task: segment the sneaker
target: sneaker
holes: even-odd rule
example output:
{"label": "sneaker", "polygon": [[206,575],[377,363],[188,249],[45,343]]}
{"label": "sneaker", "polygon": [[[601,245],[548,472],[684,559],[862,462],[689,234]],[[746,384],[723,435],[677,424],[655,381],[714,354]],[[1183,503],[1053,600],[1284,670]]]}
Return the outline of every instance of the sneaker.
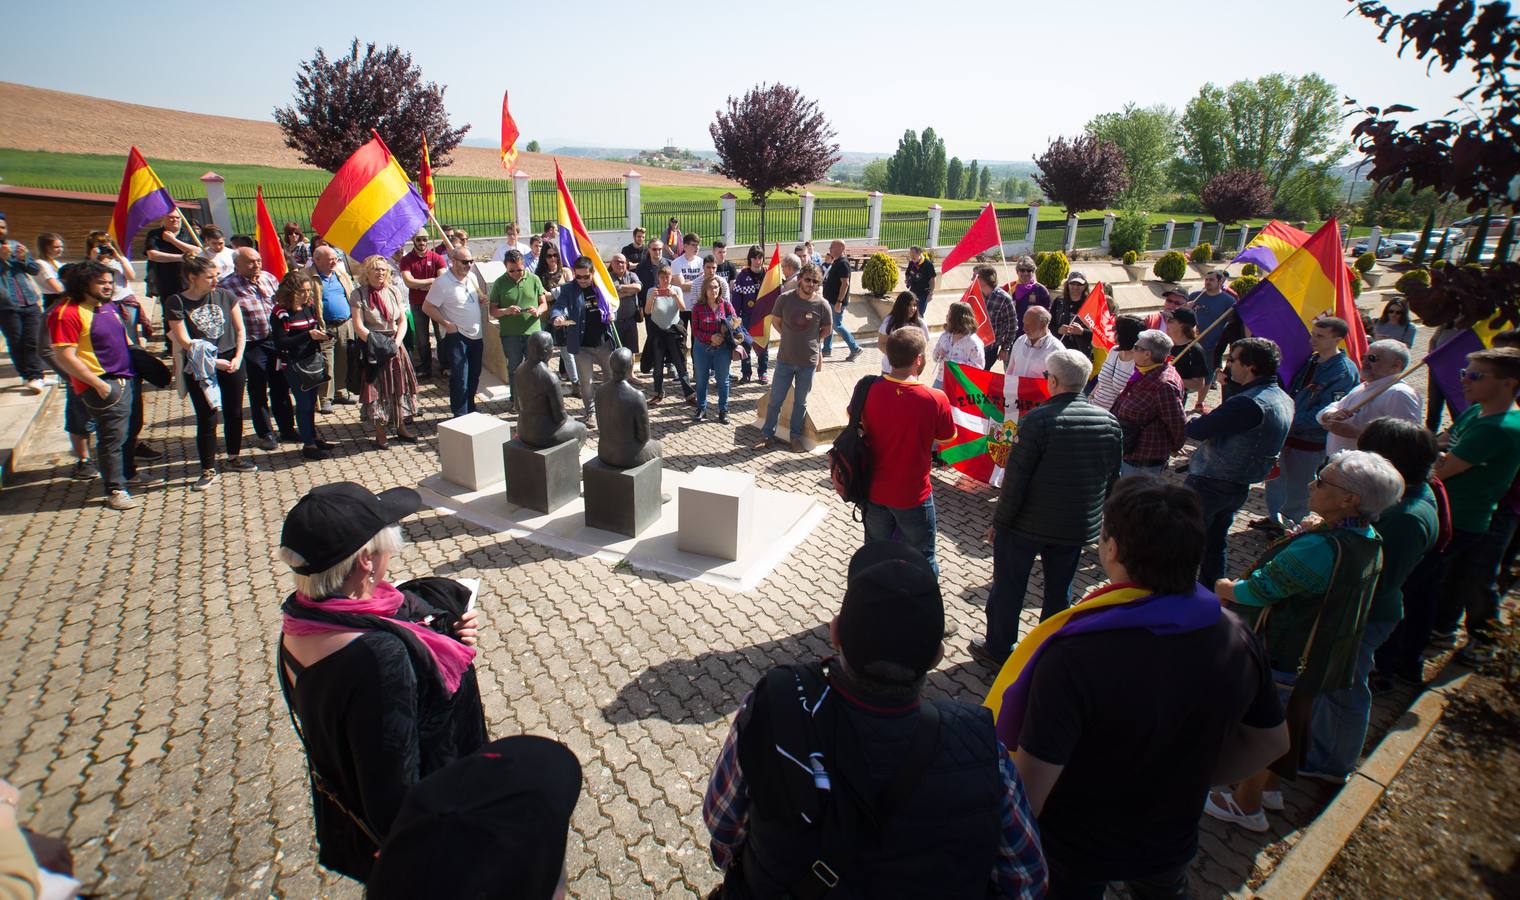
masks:
{"label": "sneaker", "polygon": [[128,492],[124,490],[113,490],[108,499],[108,506],[114,510],[127,510],[139,507],[141,504],[141,500],[130,496]]}
{"label": "sneaker", "polygon": [[137,458],[151,460],[162,458],[164,454],[162,450],[160,450],[145,442],[139,442],[134,449],[134,454]]}
{"label": "sneaker", "polygon": [[1257,832],[1265,832],[1269,830],[1269,824],[1264,810],[1258,810],[1253,813],[1247,813],[1238,806],[1231,794],[1222,792],[1208,794],[1203,812],[1216,819],[1236,824],[1250,831]]}
{"label": "sneaker", "polygon": [[89,459],[76,460],[71,472],[71,476],[74,480],[85,481],[93,480],[99,477],[99,473],[98,469],[93,461]]}
{"label": "sneaker", "polygon": [[727,411],[719,412],[716,420],[717,423],[725,425],[729,424],[729,419]]}
{"label": "sneaker", "polygon": [[219,473],[214,469],[207,469],[202,471],[201,475],[191,486],[191,490],[196,491],[205,491],[217,482],[219,478]]}
{"label": "sneaker", "polygon": [[260,449],[267,451],[275,451],[278,447],[278,441],[272,436],[258,436],[253,440],[254,445]]}
{"label": "sneaker", "polygon": [[745,374],[740,376],[737,380],[736,384],[745,384],[750,382],[752,376]]}
{"label": "sneaker", "polygon": [[333,402],[324,400],[320,405],[319,412],[323,414],[330,414],[334,412],[333,406]]}
{"label": "sneaker", "polygon": [[942,639],[948,639],[955,636],[959,631],[958,623],[946,618],[942,636]]}
{"label": "sneaker", "polygon": [[42,394],[47,387],[41,378],[26,381],[24,387],[33,394]]}
{"label": "sneaker", "polygon": [[62,382],[61,378],[54,372],[45,372],[41,380],[45,386],[60,386]]}
{"label": "sneaker", "polygon": [[335,397],[333,402],[339,405],[355,405],[358,401],[346,392],[340,392]]}
{"label": "sneaker", "polygon": [[331,455],[326,451],[316,446],[308,446],[301,449],[301,454],[305,459],[312,460],[325,460]]}
{"label": "sneaker", "polygon": [[864,349],[857,347],[849,352],[845,360],[846,363],[852,363],[862,355]]}
{"label": "sneaker", "polygon": [[765,385],[769,384],[769,378],[767,374],[762,374],[757,377],[757,383],[761,385]]}
{"label": "sneaker", "polygon": [[257,471],[258,466],[250,460],[244,457],[239,456],[228,458],[224,464],[224,468],[229,471],[242,472],[252,472]]}
{"label": "sneaker", "polygon": [[700,422],[704,420],[705,416],[705,410],[698,408],[691,418],[691,422]]}
{"label": "sneaker", "polygon": [[1268,810],[1273,811],[1281,811],[1285,809],[1283,797],[1281,790],[1273,791],[1268,790],[1262,792],[1262,806],[1264,811]]}
{"label": "sneaker", "polygon": [[1004,660],[998,658],[996,654],[992,652],[983,639],[974,638],[969,641],[968,650],[973,659],[996,671],[1002,668]]}
{"label": "sneaker", "polygon": [[1426,648],[1427,652],[1438,653],[1453,649],[1457,646],[1458,638],[1458,632],[1454,630],[1449,632],[1433,632]]}
{"label": "sneaker", "polygon": [[127,479],[127,484],[137,487],[145,487],[157,485],[167,481],[166,477],[158,474],[150,473],[144,470],[140,470]]}

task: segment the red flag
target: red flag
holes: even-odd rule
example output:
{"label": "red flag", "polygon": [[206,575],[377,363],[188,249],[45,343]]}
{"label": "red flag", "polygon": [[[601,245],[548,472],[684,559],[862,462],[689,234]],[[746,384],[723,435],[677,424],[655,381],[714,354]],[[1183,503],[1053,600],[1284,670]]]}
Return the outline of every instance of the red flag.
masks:
{"label": "red flag", "polygon": [[989,202],[968,231],[945,258],[939,272],[944,274],[962,262],[995,246],[1001,246],[1001,240],[993,204]]}
{"label": "red flag", "polygon": [[1109,306],[1103,284],[1098,281],[1090,291],[1086,300],[1076,315],[1092,334],[1092,344],[1094,372],[1102,366],[1108,354],[1115,345],[1115,317]]}
{"label": "red flag", "polygon": [[256,242],[264,269],[278,279],[283,278],[287,271],[287,267],[281,241],[262,197],[261,185],[256,187]]}
{"label": "red flag", "polygon": [[502,114],[500,156],[502,166],[510,171],[517,157],[516,141],[520,133],[509,111],[508,104],[508,94],[504,91],[502,107]]}
{"label": "red flag", "polygon": [[979,279],[974,278],[961,299],[961,302],[968,303],[971,307],[977,323],[977,334],[985,346],[991,346],[996,340],[995,332],[990,323],[983,296],[981,292]]}
{"label": "red flag", "polygon": [[423,198],[430,210],[436,210],[434,185],[427,142],[424,134],[422,141],[422,152],[419,176],[419,185]]}

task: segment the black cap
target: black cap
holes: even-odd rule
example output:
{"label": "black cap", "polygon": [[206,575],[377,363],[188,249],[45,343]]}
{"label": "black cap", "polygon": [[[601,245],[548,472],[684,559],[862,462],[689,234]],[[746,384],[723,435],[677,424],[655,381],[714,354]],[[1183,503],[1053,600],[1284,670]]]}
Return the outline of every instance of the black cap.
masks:
{"label": "black cap", "polygon": [[934,666],[940,653],[944,629],[944,606],[937,575],[924,556],[904,543],[893,541],[869,541],[852,556],[848,569],[848,583],[838,619],[838,637],[845,660],[854,669],[864,671],[872,662],[891,662],[906,667],[918,678]]}
{"label": "black cap", "polygon": [[421,498],[415,490],[408,488],[394,488],[376,495],[357,483],[340,482],[312,488],[287,515],[282,531],[280,545],[300,554],[307,564],[294,569],[298,574],[307,575],[327,570],[357,552],[379,532],[421,508]]}
{"label": "black cap", "polygon": [[563,869],[568,826],[581,789],[582,769],[574,753],[560,743],[541,736],[521,735],[495,741],[427,776],[410,789],[392,825],[367,882],[367,896],[373,900],[389,898],[521,898],[543,900],[554,896]]}
{"label": "black cap", "polygon": [[1197,317],[1194,310],[1185,307],[1170,311],[1170,319],[1184,325],[1192,327],[1196,327],[1198,323]]}
{"label": "black cap", "polygon": [[1079,271],[1072,271],[1068,276],[1065,283],[1079,282],[1085,285],[1088,283],[1085,274]]}
{"label": "black cap", "polygon": [[1163,291],[1161,296],[1164,298],[1169,295],[1175,294],[1181,297],[1186,301],[1188,298],[1188,293],[1183,289],[1176,287],[1169,287]]}

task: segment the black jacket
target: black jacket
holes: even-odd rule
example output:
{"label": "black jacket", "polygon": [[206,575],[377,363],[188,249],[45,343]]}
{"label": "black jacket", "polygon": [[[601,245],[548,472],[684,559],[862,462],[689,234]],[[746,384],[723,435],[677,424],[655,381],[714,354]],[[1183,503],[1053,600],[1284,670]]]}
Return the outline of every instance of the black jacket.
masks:
{"label": "black jacket", "polygon": [[1019,419],[1016,437],[1008,461],[994,521],[997,528],[1011,531],[1029,540],[1066,545],[1082,545],[1098,539],[1103,507],[1110,488],[1117,478],[1123,451],[1122,431],[1114,415],[1073,392],[1056,395]]}

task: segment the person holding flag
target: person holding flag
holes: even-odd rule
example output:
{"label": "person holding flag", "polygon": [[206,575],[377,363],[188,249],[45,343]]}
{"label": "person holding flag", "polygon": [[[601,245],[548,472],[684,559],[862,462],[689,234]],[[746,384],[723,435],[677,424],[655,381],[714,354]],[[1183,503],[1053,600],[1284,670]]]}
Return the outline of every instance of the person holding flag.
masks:
{"label": "person holding flag", "polygon": [[[757,303],[766,277],[766,270],[763,249],[758,245],[753,245],[747,252],[746,267],[738,272],[734,279],[731,290],[733,304],[740,314],[745,331],[754,338],[763,328],[768,328],[766,321],[770,308],[761,310]],[[769,361],[768,346],[755,340],[752,348],[741,357],[741,371],[740,384],[749,382],[752,374],[751,355],[755,358],[754,368],[758,371],[758,384],[768,384],[767,372]],[[772,263],[779,264],[779,256]],[[779,254],[779,244],[775,252]]]}
{"label": "person holding flag", "polygon": [[595,429],[595,384],[593,366],[600,366],[604,382],[610,375],[611,352],[616,348],[616,340],[599,291],[594,282],[593,259],[583,255],[575,260],[572,268],[574,280],[561,286],[556,293],[550,312],[553,327],[566,329],[566,352],[574,358],[584,410],[584,419],[587,429]]}

